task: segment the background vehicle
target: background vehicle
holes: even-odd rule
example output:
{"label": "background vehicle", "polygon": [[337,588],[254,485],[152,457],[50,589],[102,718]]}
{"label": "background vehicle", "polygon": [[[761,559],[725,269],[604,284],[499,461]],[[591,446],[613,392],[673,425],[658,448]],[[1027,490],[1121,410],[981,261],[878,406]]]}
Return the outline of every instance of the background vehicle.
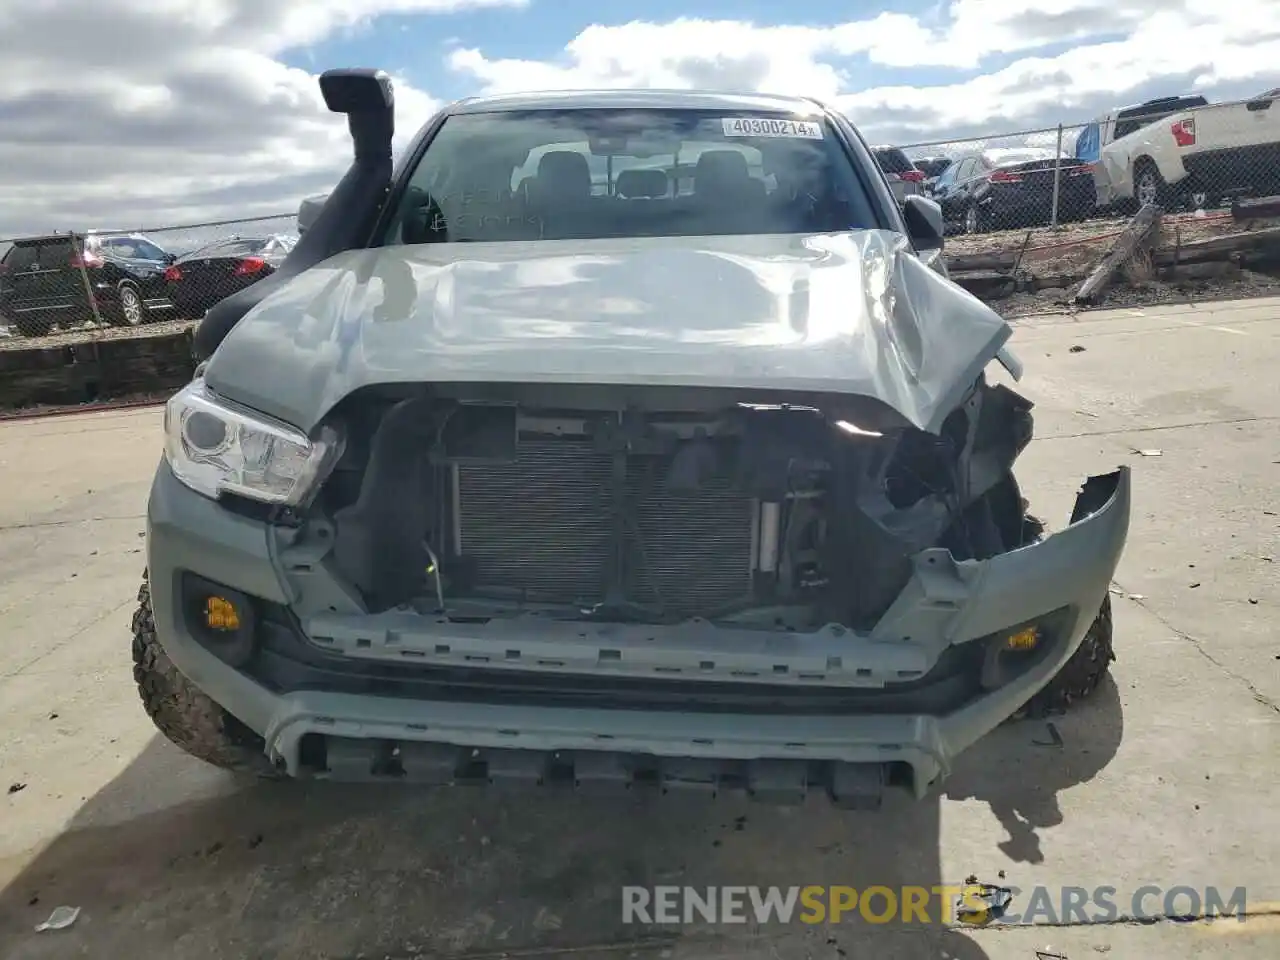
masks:
{"label": "background vehicle", "polygon": [[278,268],[295,243],[293,238],[282,236],[230,238],[212,243],[182,256],[165,270],[164,277],[167,283],[168,296],[178,313],[185,317],[199,318],[211,307],[227,297],[270,275]]}
{"label": "background vehicle", "polygon": [[[993,360],[1017,379],[1008,323],[921,261],[944,243],[939,210],[919,195],[898,204],[858,132],[839,114],[798,98],[644,90],[527,94],[454,103],[423,130],[393,173],[391,81],[381,74],[330,72],[321,81],[330,108],[348,113],[356,160],[280,270],[211,309],[195,334],[201,374],[168,403],[165,452],[148,502],[147,575],[134,621],[134,672],[145,707],[165,735],[208,762],[295,775],[451,782],[474,779],[748,790],[766,800],[825,790],[841,805],[877,806],[886,785],[909,785],[920,797],[950,769],[950,759],[1044,691],[1069,701],[1100,682],[1110,656],[1109,586],[1129,522],[1127,470],[1089,480],[1067,527],[1047,537],[1026,511],[1011,466],[1031,437],[1030,404],[982,373]],[[686,157],[693,159],[690,192],[672,189]]]}
{"label": "background vehicle", "polygon": [[1233,195],[1268,195],[1280,191],[1280,107],[1275,107],[1276,91],[1272,89],[1247,102],[1211,104],[1202,96],[1160,98],[1099,118],[1082,131],[1075,145],[1075,157],[1094,164],[1098,204],[1131,210],[1151,202],[1165,207],[1210,205]]}
{"label": "background vehicle", "polygon": [[937,177],[949,167],[953,161],[951,157],[942,155],[919,158],[915,158],[911,161],[917,169],[924,173],[927,179],[932,179]]}
{"label": "background vehicle", "polygon": [[900,203],[908,196],[918,196],[924,194],[925,173],[917,168],[901,149],[889,146],[879,146],[872,149],[873,155],[889,182],[894,195]]}
{"label": "background vehicle", "polygon": [[944,219],[967,233],[975,233],[1047,224],[1052,217],[1055,170],[1058,166],[1058,222],[1087,218],[1094,212],[1095,204],[1091,165],[1074,158],[1064,158],[1056,163],[1051,152],[1026,148],[1017,150],[976,152],[962,155],[933,182],[932,193],[942,208]]}
{"label": "background vehicle", "polygon": [[322,210],[327,194],[316,194],[303,199],[300,205],[296,226],[298,236],[304,234]]}
{"label": "background vehicle", "polygon": [[101,319],[111,324],[135,326],[145,322],[152,314],[171,312],[163,272],[174,256],[139,234],[89,234],[81,236],[62,234],[16,240],[0,261],[0,314],[7,317],[13,329],[27,336],[41,336],[59,327],[79,326],[95,320],[94,304]]}

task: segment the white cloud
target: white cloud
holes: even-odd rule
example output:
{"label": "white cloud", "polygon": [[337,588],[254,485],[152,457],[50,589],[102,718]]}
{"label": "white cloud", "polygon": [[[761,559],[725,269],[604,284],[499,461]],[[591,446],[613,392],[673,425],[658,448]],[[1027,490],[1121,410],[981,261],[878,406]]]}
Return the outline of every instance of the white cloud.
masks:
{"label": "white cloud", "polygon": [[[427,14],[480,6],[524,6],[528,0],[0,0],[0,35],[5,39],[0,78],[0,237],[30,230],[182,221],[273,213],[289,208],[303,195],[329,188],[343,168],[350,150],[343,121],[324,111],[312,73],[284,65],[281,55],[366,26],[380,14]],[[1119,103],[1196,88],[1212,97],[1243,95],[1280,85],[1280,0],[945,0],[921,18],[891,12],[823,25],[768,25],[687,17],[669,22],[587,26],[549,60],[502,59],[475,45],[459,20],[443,61],[474,92],[548,88],[647,86],[740,88],[818,96],[846,109],[874,140],[901,143],[1083,119]],[[409,137],[438,105],[429,94],[401,82],[397,87],[399,140]],[[910,85],[911,67],[955,78],[928,86]],[[882,77],[905,79],[860,90],[869,65]],[[440,56],[434,43],[422,56]]]}
{"label": "white cloud", "polygon": [[[685,18],[662,24],[636,21],[618,26],[590,26],[567,44],[564,56],[553,61],[491,59],[475,48],[455,48],[448,63],[492,92],[544,87],[572,88],[629,86],[746,88],[815,96],[843,107],[873,138],[899,141],[943,138],[951,132],[1024,128],[1082,119],[1123,102],[1193,88],[1229,96],[1257,92],[1280,75],[1280,2],[1272,0],[1092,0],[955,0],[934,23],[895,13],[882,13],[870,19],[816,26],[762,26],[747,22]],[[1003,56],[1025,54],[1007,66],[952,83],[929,86],[902,84],[856,91],[853,80],[860,62],[889,68],[940,67],[972,72]],[[1064,53],[1038,57],[1033,51],[1068,41],[1078,45]]]}
{"label": "white cloud", "polygon": [[[358,29],[372,17],[389,13],[432,13],[481,6],[521,6],[527,0],[48,0],[37,3],[0,0],[0,34],[5,40],[0,63],[0,237],[36,230],[148,224],[280,212],[306,194],[330,187],[344,167],[350,148],[343,120],[325,111],[314,76],[276,59],[283,50],[302,49],[341,30]],[[398,138],[410,136],[438,105],[429,95],[402,83],[397,86]]]}

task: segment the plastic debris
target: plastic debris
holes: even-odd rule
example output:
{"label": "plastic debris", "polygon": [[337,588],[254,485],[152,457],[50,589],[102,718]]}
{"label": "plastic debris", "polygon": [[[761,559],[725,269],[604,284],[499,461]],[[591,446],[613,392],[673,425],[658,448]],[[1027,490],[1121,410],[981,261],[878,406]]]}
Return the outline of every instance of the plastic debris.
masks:
{"label": "plastic debris", "polygon": [[48,919],[35,927],[35,932],[41,932],[66,929],[75,923],[80,913],[80,907],[60,906],[53,910]]}
{"label": "plastic debris", "polygon": [[986,926],[1004,915],[1013,899],[1013,891],[1006,887],[979,882],[976,877],[970,876],[956,905],[956,917],[964,924],[972,926]]}
{"label": "plastic debris", "polygon": [[1137,449],[1135,452],[1144,457],[1162,457],[1162,450],[1158,449]]}

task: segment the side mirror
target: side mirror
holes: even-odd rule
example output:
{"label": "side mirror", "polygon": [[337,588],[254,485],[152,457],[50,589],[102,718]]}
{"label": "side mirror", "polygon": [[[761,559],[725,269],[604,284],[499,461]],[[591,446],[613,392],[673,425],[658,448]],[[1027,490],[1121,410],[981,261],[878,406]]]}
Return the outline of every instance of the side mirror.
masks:
{"label": "side mirror", "polygon": [[390,77],[383,71],[365,68],[343,68],[326,71],[319,77],[319,87],[329,111],[346,114],[357,161],[390,158],[394,128],[394,94]]}
{"label": "side mirror", "polygon": [[906,197],[903,203],[903,209],[908,235],[917,250],[936,250],[943,248],[945,232],[945,224],[941,208],[935,200],[921,196],[915,195]]}
{"label": "side mirror", "polygon": [[168,252],[163,256],[163,261],[168,264],[172,264],[176,262],[179,256],[176,253]]}
{"label": "side mirror", "polygon": [[328,196],[326,193],[305,198],[301,202],[297,216],[297,231],[299,236],[303,235],[309,227],[313,224],[323,208]]}

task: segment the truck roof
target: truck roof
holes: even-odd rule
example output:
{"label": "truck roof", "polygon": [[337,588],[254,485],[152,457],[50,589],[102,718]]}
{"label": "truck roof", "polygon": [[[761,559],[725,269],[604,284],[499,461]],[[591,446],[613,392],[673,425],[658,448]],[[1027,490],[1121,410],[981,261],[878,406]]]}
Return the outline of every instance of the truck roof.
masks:
{"label": "truck roof", "polygon": [[1156,98],[1140,103],[1119,108],[1116,112],[1117,116],[1123,118],[1129,116],[1142,116],[1154,113],[1169,112],[1174,112],[1208,105],[1208,100],[1202,95],[1181,95]]}
{"label": "truck roof", "polygon": [[702,109],[732,111],[756,111],[794,115],[816,115],[823,112],[822,105],[810,98],[739,92],[714,92],[661,89],[639,89],[633,90],[601,89],[528,92],[465,99],[452,104],[446,109],[449,114],[467,114],[535,110],[613,109]]}

